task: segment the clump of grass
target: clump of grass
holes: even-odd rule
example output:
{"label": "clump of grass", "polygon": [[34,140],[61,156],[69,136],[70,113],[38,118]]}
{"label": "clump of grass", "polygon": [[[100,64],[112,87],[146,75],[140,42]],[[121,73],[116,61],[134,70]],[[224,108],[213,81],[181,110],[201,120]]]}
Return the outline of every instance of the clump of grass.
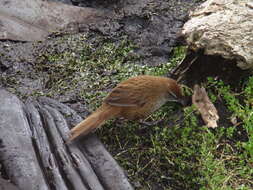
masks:
{"label": "clump of grass", "polygon": [[[220,126],[216,129],[203,134],[204,140],[201,147],[201,156],[199,159],[199,168],[200,174],[199,182],[201,185],[201,189],[252,189],[253,185],[252,176],[253,171],[252,162],[252,132],[251,132],[253,123],[252,116],[253,111],[250,98],[251,99],[253,94],[252,85],[253,78],[250,77],[245,87],[242,88],[240,93],[236,93],[230,86],[219,80],[215,80],[212,78],[208,79],[207,87],[212,97],[215,93],[216,98],[212,98],[214,102],[220,103],[224,103],[227,110],[230,114],[227,123],[231,125],[227,127]],[[234,119],[233,123],[229,120]]]}
{"label": "clump of grass", "polygon": [[[103,141],[107,144],[109,149],[115,154],[115,158],[119,161],[123,168],[127,170],[131,181],[136,184],[136,189],[198,189],[227,190],[229,189],[248,190],[253,188],[252,147],[252,115],[253,111],[251,98],[253,97],[252,85],[253,77],[250,77],[246,85],[242,89],[242,93],[236,93],[227,85],[222,82],[210,78],[205,85],[214,103],[224,103],[224,107],[229,114],[231,118],[226,118],[226,127],[221,122],[219,127],[215,129],[209,129],[204,126],[194,106],[184,108],[182,124],[170,124],[177,119],[179,107],[175,104],[163,106],[161,110],[152,115],[153,120],[165,118],[165,125],[161,126],[156,126],[143,130],[141,126],[128,122],[121,124],[117,127],[117,122],[107,124],[99,133]],[[229,120],[235,116],[239,122],[232,124]]]}
{"label": "clump of grass", "polygon": [[[237,119],[235,120],[240,120],[240,122],[244,130],[246,131],[248,140],[246,142],[242,143],[243,149],[244,147],[246,151],[245,153],[248,160],[249,158],[252,163],[253,159],[253,107],[252,103],[253,93],[253,77],[249,77],[248,81],[242,92],[238,94],[233,92],[229,85],[225,85],[222,81],[215,81],[214,79],[210,78],[209,79],[209,83],[211,83],[215,88],[215,89],[225,102],[229,111],[233,112],[233,118]],[[235,131],[236,126],[230,129],[233,130],[231,131]]]}

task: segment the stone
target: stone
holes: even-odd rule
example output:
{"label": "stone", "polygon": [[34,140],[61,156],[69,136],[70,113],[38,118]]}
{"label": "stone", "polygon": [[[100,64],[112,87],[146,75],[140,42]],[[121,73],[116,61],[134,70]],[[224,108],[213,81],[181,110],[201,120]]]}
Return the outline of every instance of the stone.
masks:
{"label": "stone", "polygon": [[28,41],[43,40],[49,35],[53,33],[61,32],[76,33],[83,29],[86,25],[96,21],[100,19],[104,16],[104,11],[93,9],[95,8],[85,8],[77,7],[58,2],[49,1],[33,0],[25,0],[21,1],[17,0],[6,0],[4,1],[0,1],[0,39],[7,40],[24,41]]}
{"label": "stone", "polygon": [[210,55],[219,55],[226,59],[236,60],[237,65],[242,69],[248,69],[253,68],[253,37],[252,33],[253,29],[253,9],[252,0],[208,0],[204,3],[194,11],[190,13],[190,20],[183,25],[182,33],[185,38],[189,48],[195,51],[203,49],[205,54]]}

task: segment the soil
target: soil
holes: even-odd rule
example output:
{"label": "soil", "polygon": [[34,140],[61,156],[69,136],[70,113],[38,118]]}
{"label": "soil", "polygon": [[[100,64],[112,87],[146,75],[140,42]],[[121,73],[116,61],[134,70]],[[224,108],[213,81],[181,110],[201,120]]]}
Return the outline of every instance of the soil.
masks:
{"label": "soil", "polygon": [[236,60],[231,60],[225,59],[218,55],[214,56],[208,55],[204,55],[202,51],[195,52],[189,51],[186,57],[178,67],[174,69],[170,77],[179,79],[181,83],[183,83],[192,88],[196,84],[200,84],[206,82],[208,77],[212,77],[217,80],[221,80],[225,83],[230,85],[231,87],[236,89],[243,80],[246,76],[250,75],[251,71],[247,70],[243,70],[236,66]]}
{"label": "soil", "polygon": [[[132,0],[122,1],[110,0],[104,1],[98,0],[96,1],[73,1],[75,5],[82,6],[87,6],[96,8],[109,10],[115,13],[118,17],[108,19],[89,26],[89,30],[86,33],[86,38],[93,43],[100,43],[101,39],[107,39],[116,43],[123,38],[127,38],[136,44],[135,53],[141,58],[134,64],[158,65],[167,62],[173,47],[180,44],[179,35],[181,27],[187,19],[187,13],[197,5],[196,0],[173,0],[169,1],[157,0],[159,1],[143,0],[138,1]],[[7,87],[11,85],[15,89],[15,93],[21,96],[27,94],[31,94],[35,91],[42,90],[46,90],[46,86],[42,84],[47,75],[47,70],[43,73],[36,73],[34,68],[38,60],[44,53],[63,52],[68,49],[70,49],[73,44],[60,40],[61,37],[52,36],[51,38],[41,42],[28,43],[8,41],[4,41],[0,42],[0,67],[1,79],[0,86]],[[77,34],[72,36],[74,41],[80,40],[80,34]],[[68,97],[57,97],[60,99],[68,99]],[[63,96],[72,96],[72,94]],[[14,78],[16,80],[10,80]]]}
{"label": "soil", "polygon": [[[62,34],[55,36],[51,36],[44,41],[24,43],[24,42],[4,41],[0,41],[0,87],[6,88],[21,98],[25,99],[29,96],[37,95],[42,93],[47,95],[50,70],[45,70],[38,72],[38,65],[44,55],[62,53],[71,49],[75,52],[75,48],[79,46],[83,41],[84,35],[86,42],[99,45],[107,40],[116,44],[125,39],[132,41],[135,45],[135,49],[132,55],[140,57],[132,64],[151,65],[156,66],[167,62],[171,55],[172,50],[174,46],[182,45],[180,34],[180,30],[188,18],[187,16],[190,10],[194,9],[201,1],[193,0],[169,0],[165,1],[161,0],[156,1],[148,0],[142,0],[138,1],[134,0],[105,0],[82,1],[74,0],[72,5],[97,8],[113,12],[109,15],[118,15],[115,17],[109,17],[105,20],[92,24],[85,28],[85,31],[75,35],[71,35],[71,40],[62,40]],[[75,96],[75,91],[67,93],[58,93],[58,95],[52,97],[63,102],[72,102],[74,109],[79,109],[76,111],[87,111]],[[49,61],[41,63],[50,65]],[[69,4],[70,1],[61,1]]]}

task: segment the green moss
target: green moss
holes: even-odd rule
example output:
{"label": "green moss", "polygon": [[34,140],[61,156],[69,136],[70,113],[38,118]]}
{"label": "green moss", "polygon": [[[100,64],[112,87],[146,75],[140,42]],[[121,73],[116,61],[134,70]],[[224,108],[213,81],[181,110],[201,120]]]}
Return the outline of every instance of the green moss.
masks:
{"label": "green moss", "polygon": [[[252,79],[250,78],[243,88],[241,94],[245,97],[242,105],[242,99],[236,97],[228,86],[211,78],[205,86],[213,103],[221,100],[226,102],[225,107],[232,117],[237,117],[244,121],[242,125],[226,127],[221,126],[213,131],[204,127],[201,119],[194,106],[182,109],[178,104],[168,104],[152,115],[148,120],[157,120],[164,119],[164,125],[145,128],[133,122],[110,121],[97,133],[120,164],[127,172],[132,183],[136,185],[136,189],[153,189],[160,183],[159,189],[252,189],[252,170],[250,166],[252,145],[250,136],[252,123],[250,118],[252,97]],[[117,83],[130,77],[142,74],[164,76],[184,58],[186,51],[185,47],[176,47],[169,61],[158,66],[152,66],[133,64],[141,58],[134,54],[135,45],[126,39],[116,44],[106,40],[98,44],[89,44],[84,38],[84,42],[67,51],[56,53],[48,53],[40,57],[40,62],[37,66],[38,73],[47,71],[49,79],[47,83],[48,90],[46,94],[51,95],[74,93],[76,99],[85,100],[91,111],[100,105],[103,98]],[[233,140],[236,134],[241,132],[241,126],[249,136],[248,140]],[[184,94],[191,95],[193,90],[184,86]],[[182,110],[183,118],[177,113]]]}
{"label": "green moss", "polygon": [[172,61],[160,65],[156,67],[136,64],[133,63],[141,58],[134,53],[135,46],[128,40],[124,39],[118,44],[105,40],[98,44],[91,44],[84,40],[84,42],[80,44],[74,45],[68,51],[57,53],[59,52],[51,52],[43,54],[38,58],[38,63],[36,66],[37,73],[48,73],[48,79],[46,82],[47,92],[43,93],[52,96],[56,96],[60,94],[74,94],[79,99],[86,100],[89,105],[91,105],[90,109],[95,109],[100,102],[96,100],[101,99],[107,94],[105,92],[114,87],[117,83],[130,77],[142,74],[155,75],[164,75],[168,73],[170,69],[176,65],[179,59],[184,55],[185,51],[184,47],[175,48],[175,52]]}
{"label": "green moss", "polygon": [[[204,84],[212,101],[217,105],[222,105],[227,115],[219,120],[224,120],[217,129],[209,129],[204,126],[201,118],[194,106],[183,108],[176,104],[166,104],[146,120],[164,120],[163,125],[144,128],[137,123],[124,121],[108,121],[103,128],[96,132],[115,158],[126,171],[131,181],[137,189],[192,189],[201,189],[226,190],[233,189],[244,190],[253,188],[252,176],[253,138],[252,100],[253,96],[253,77],[250,77],[241,87],[241,92],[236,92],[230,87],[222,82],[210,78],[208,82]],[[103,39],[96,43],[90,43],[83,35],[77,41],[70,36],[58,39],[60,44],[63,41],[68,44],[68,48],[61,50],[52,45],[43,52],[38,57],[35,67],[35,73],[29,73],[34,80],[43,76],[45,88],[32,92],[35,96],[42,95],[56,97],[60,95],[68,95],[74,99],[85,101],[86,105],[89,105],[88,109],[92,111],[100,105],[103,98],[117,83],[130,77],[142,74],[159,75],[165,75],[185,57],[186,47],[179,47],[175,48],[168,62],[157,66],[151,66],[136,64],[141,58],[134,53],[136,46],[126,39],[118,43]],[[18,83],[14,76],[8,78],[1,76],[1,81],[14,90]],[[184,85],[184,92],[187,96],[192,94],[192,90]],[[229,122],[232,117],[236,122]]]}
{"label": "green moss", "polygon": [[[242,124],[228,127],[220,126],[215,129],[209,129],[201,124],[201,119],[194,106],[184,108],[183,120],[180,120],[178,112],[181,108],[175,104],[164,105],[159,111],[152,115],[151,120],[157,120],[162,118],[165,120],[164,125],[151,127],[143,130],[142,126],[128,122],[117,124],[117,122],[109,123],[98,132],[102,140],[107,144],[109,149],[113,153],[124,169],[126,169],[132,182],[141,185],[135,189],[153,189],[155,184],[161,184],[160,189],[210,189],[214,190],[245,189],[252,189],[253,185],[252,172],[252,147],[251,128],[253,125],[251,118],[252,112],[252,103],[251,99],[253,94],[252,87],[252,77],[250,77],[242,92],[237,95],[226,85],[220,81],[216,81],[212,79],[205,85],[214,102],[222,100],[226,104],[225,107],[231,115],[241,118]],[[177,120],[181,121],[179,123],[171,122]],[[245,138],[245,131],[246,133],[246,143]]]}

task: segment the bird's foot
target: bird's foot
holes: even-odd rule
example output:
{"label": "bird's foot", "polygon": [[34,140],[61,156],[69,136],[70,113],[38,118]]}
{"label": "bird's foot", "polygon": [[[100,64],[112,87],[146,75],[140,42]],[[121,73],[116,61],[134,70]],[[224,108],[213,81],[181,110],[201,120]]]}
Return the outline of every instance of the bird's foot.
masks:
{"label": "bird's foot", "polygon": [[170,120],[167,124],[166,122],[166,125],[171,126],[180,125],[184,122],[185,118],[184,113],[180,110],[178,111],[174,114],[172,115],[175,115],[175,119],[171,121]]}
{"label": "bird's foot", "polygon": [[148,127],[160,125],[165,122],[164,121],[162,118],[161,120],[153,121],[144,121],[140,120],[139,123],[140,124],[143,126],[145,126],[141,128],[144,129]]}

